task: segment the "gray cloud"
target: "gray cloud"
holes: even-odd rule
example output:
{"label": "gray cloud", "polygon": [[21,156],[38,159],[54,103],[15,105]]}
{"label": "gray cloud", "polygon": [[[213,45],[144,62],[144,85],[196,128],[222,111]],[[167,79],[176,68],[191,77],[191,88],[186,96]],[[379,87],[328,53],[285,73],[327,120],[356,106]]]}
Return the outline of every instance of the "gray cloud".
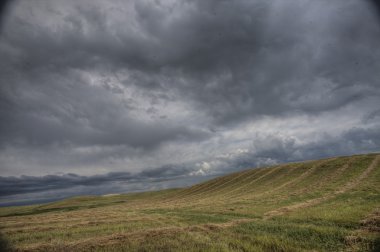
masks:
{"label": "gray cloud", "polygon": [[[341,0],[332,2],[327,0],[315,1],[292,0],[218,1],[213,0],[171,1],[37,1],[14,1],[3,11],[0,38],[0,174],[5,181],[11,176],[28,175],[11,178],[24,184],[29,180],[42,184],[45,179],[57,179],[54,190],[67,189],[66,185],[87,186],[86,181],[102,177],[101,183],[110,183],[115,180],[112,174],[136,176],[161,173],[163,178],[209,175],[268,164],[380,150],[378,134],[380,127],[379,107],[380,31],[376,1]],[[24,186],[32,191],[36,188],[41,192],[50,188]]]}
{"label": "gray cloud", "polygon": [[369,1],[373,6],[376,10],[379,18],[380,18],[380,2],[377,0],[369,0]]}
{"label": "gray cloud", "polygon": [[[71,173],[59,175],[31,176],[9,177],[0,177],[0,197],[11,195],[27,193],[31,193],[50,190],[56,190],[75,187],[76,186],[98,186],[109,183],[115,183],[120,182],[134,184],[144,182],[149,182],[168,181],[180,178],[190,172],[189,167],[181,166],[183,167],[166,165],[166,166],[155,169],[146,170],[136,174],[132,174],[128,172],[111,172],[103,175],[83,176]],[[96,193],[100,193],[98,189]]]}
{"label": "gray cloud", "polygon": [[[376,129],[370,129],[354,128],[344,133],[341,137],[335,138],[325,135],[324,140],[304,145],[298,145],[294,139],[277,136],[259,136],[254,145],[249,150],[215,158],[207,163],[203,162],[198,167],[190,164],[172,165],[166,165],[159,168],[151,168],[135,174],[127,172],[112,172],[102,175],[82,176],[70,173],[59,175],[32,176],[10,177],[0,177],[0,199],[9,196],[24,194],[30,194],[49,191],[58,193],[52,195],[63,197],[71,195],[71,191],[61,191],[63,190],[82,186],[93,188],[90,190],[80,189],[84,193],[97,194],[130,190],[137,191],[147,189],[146,185],[155,186],[154,189],[161,188],[166,188],[170,186],[182,186],[189,185],[189,182],[200,181],[205,174],[208,173],[203,179],[229,172],[245,169],[249,167],[267,166],[279,163],[284,163],[333,156],[354,154],[358,154],[358,149],[361,153],[365,153],[377,151],[380,144],[380,132]],[[210,172],[208,170],[212,164],[217,164],[218,170]],[[95,189],[100,186],[104,189]]]}

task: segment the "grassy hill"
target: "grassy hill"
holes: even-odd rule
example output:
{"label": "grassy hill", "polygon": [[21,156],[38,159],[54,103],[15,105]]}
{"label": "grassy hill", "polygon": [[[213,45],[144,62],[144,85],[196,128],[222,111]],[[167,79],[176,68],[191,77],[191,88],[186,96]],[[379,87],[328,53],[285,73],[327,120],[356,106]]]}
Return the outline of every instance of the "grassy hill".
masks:
{"label": "grassy hill", "polygon": [[252,169],[217,178],[188,188],[110,196],[77,197],[55,203],[31,206],[0,208],[0,221],[3,246],[20,251],[222,251],[380,251],[380,155],[368,154],[280,165],[266,168]]}

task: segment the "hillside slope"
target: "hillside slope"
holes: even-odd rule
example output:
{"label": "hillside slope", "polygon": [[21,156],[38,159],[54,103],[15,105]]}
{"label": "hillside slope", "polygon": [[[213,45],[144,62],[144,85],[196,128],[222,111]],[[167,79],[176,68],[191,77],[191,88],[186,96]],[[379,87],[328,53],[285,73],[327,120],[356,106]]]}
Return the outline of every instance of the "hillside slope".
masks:
{"label": "hillside slope", "polygon": [[369,154],[279,165],[267,168],[252,169],[220,177],[188,188],[102,197],[79,197],[44,205],[0,208],[1,229],[3,246],[20,251],[78,251],[82,250],[103,251],[280,251],[337,251],[341,250],[356,251],[375,251],[380,249],[379,230],[380,226],[380,154]]}

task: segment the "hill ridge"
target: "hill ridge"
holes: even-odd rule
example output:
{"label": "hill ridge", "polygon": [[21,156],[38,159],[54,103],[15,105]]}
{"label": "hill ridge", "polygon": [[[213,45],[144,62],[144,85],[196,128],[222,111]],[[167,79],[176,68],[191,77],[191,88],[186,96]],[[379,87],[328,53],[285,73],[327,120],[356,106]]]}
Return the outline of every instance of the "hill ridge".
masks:
{"label": "hill ridge", "polygon": [[[286,212],[292,211],[296,209],[307,207],[309,207],[313,205],[321,203],[321,202],[332,198],[349,190],[353,188],[361,181],[366,178],[373,169],[375,169],[376,165],[378,164],[380,159],[380,155],[377,155],[375,158],[365,171],[358,177],[351,181],[350,181],[342,187],[330,194],[326,195],[322,197],[309,200],[296,204],[284,207],[265,213],[265,217],[268,218],[279,215],[283,214]],[[345,164],[342,168],[347,169],[349,165]]]}

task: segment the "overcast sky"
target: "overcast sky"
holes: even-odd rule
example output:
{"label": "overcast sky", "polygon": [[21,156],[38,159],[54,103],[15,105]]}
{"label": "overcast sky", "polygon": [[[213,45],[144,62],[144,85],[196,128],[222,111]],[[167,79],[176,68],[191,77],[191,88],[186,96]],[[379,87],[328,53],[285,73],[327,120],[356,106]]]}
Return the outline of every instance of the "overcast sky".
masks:
{"label": "overcast sky", "polygon": [[76,0],[26,0],[10,2],[1,12],[0,41],[0,200],[19,200],[26,197],[51,197],[89,193],[122,192],[184,186],[221,174],[254,167],[340,155],[380,151],[380,18],[373,2],[362,0],[224,0],[132,0],[128,1]]}

